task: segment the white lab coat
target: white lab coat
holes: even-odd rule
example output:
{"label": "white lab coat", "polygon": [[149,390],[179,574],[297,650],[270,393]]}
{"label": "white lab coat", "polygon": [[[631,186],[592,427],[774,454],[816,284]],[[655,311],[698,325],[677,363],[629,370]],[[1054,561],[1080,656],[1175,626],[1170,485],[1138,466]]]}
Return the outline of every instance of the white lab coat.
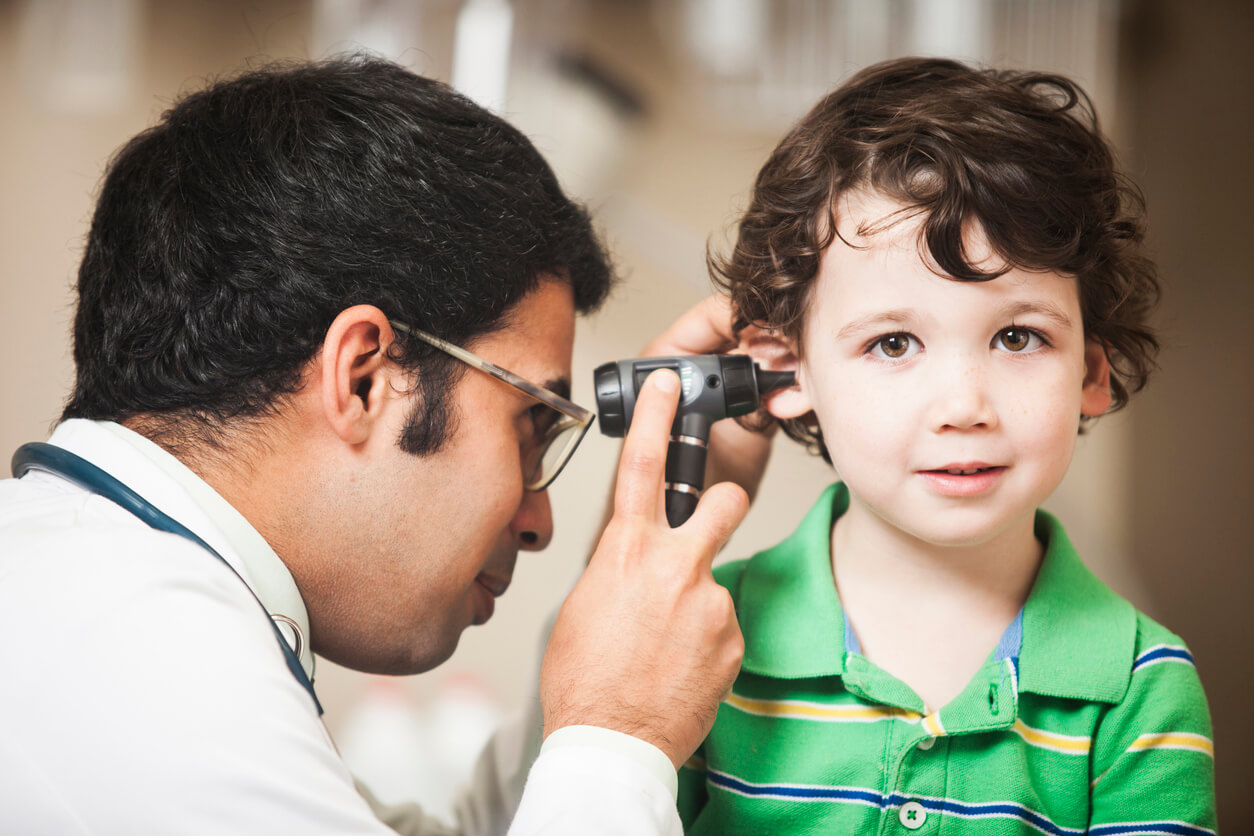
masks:
{"label": "white lab coat", "polygon": [[[526,778],[539,739],[535,724],[500,734],[488,748],[452,825],[425,818],[414,806],[383,808],[357,790],[306,692],[287,669],[267,617],[243,583],[213,556],[180,536],[155,531],[123,509],[50,474],[32,472],[21,480],[0,480],[0,833],[157,833],[376,834],[392,828],[407,834],[502,834],[516,808],[512,834],[678,834],[673,769],[661,751],[639,740],[602,729],[568,728],[549,737]],[[308,632],[305,608],[287,569],[255,530],[205,483],[161,448],[114,423],[71,420],[59,426],[50,441],[100,466],[200,536],[237,569],[271,613],[282,613]],[[306,647],[301,664],[312,673],[314,661]]]}

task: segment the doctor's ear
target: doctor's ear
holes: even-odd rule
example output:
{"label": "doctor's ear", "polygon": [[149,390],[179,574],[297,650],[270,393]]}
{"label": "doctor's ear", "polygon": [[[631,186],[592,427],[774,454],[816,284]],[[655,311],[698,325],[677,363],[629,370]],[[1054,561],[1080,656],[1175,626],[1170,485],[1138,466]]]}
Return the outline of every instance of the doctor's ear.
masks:
{"label": "doctor's ear", "polygon": [[386,407],[391,383],[385,349],[394,337],[391,327],[382,310],[370,305],[357,305],[344,310],[333,321],[327,332],[320,356],[314,361],[318,366],[319,394],[323,415],[338,436],[350,445],[365,442]]}
{"label": "doctor's ear", "polygon": [[789,337],[750,326],[740,333],[739,351],[750,356],[764,370],[793,372],[796,376],[796,381],[792,386],[769,393],[763,397],[763,403],[769,413],[777,419],[798,418],[810,412],[812,407],[804,382],[796,341]]}

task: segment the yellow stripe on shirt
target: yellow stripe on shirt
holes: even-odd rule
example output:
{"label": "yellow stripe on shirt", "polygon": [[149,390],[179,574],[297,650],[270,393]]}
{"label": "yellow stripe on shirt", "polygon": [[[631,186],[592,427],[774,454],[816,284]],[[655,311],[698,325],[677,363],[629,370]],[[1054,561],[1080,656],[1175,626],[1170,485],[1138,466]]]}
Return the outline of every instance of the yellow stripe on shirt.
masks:
{"label": "yellow stripe on shirt", "polygon": [[1028,726],[1021,720],[1017,720],[1012,730],[1030,745],[1065,754],[1087,755],[1091,748],[1091,738],[1087,736],[1076,736],[1046,731]]}
{"label": "yellow stripe on shirt", "polygon": [[790,700],[765,700],[749,698],[732,693],[726,698],[725,703],[743,712],[761,716],[797,718],[828,722],[872,722],[897,719],[915,723],[922,717],[917,713],[889,706],[855,705],[836,705]]}
{"label": "yellow stripe on shirt", "polygon": [[1171,749],[1196,751],[1207,755],[1213,758],[1214,754],[1213,741],[1206,736],[1194,733],[1182,732],[1164,732],[1142,735],[1133,742],[1127,751],[1145,751],[1155,749]]}

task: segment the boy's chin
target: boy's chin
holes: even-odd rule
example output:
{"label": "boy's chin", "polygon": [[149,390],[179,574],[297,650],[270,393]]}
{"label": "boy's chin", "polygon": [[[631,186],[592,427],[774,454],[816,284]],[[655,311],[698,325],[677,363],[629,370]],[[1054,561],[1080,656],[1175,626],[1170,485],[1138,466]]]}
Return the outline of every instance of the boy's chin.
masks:
{"label": "boy's chin", "polygon": [[889,513],[875,513],[881,523],[905,538],[927,548],[960,550],[975,549],[992,545],[1009,548],[1029,542],[1034,538],[1035,508],[1021,512],[999,513],[989,508],[964,508],[933,512],[921,511],[917,514],[901,515]]}
{"label": "boy's chin", "polygon": [[[914,538],[935,548],[961,550],[993,546],[1013,548],[1017,544],[1024,544],[1033,540],[1034,513],[1007,518],[1002,517],[942,520],[932,518],[908,529],[903,529]],[[976,515],[963,515],[970,518]]]}

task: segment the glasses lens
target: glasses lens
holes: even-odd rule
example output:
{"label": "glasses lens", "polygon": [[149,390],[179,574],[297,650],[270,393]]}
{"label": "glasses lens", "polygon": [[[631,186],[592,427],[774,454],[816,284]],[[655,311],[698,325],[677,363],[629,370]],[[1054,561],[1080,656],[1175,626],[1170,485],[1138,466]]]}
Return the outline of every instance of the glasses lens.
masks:
{"label": "glasses lens", "polygon": [[533,441],[524,452],[524,471],[527,489],[542,490],[555,478],[571,455],[587,428],[578,421],[544,404],[538,404],[533,409],[533,419],[535,423],[535,433]]}

